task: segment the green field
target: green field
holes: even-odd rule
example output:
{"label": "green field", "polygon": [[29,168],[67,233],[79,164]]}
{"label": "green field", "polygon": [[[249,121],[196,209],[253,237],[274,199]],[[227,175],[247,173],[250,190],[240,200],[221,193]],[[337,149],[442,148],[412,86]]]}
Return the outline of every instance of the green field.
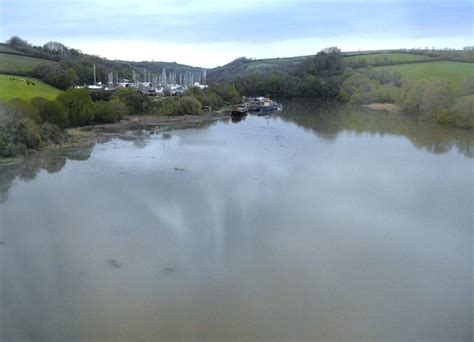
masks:
{"label": "green field", "polygon": [[[50,99],[55,99],[57,95],[61,93],[61,91],[37,79],[28,77],[5,75],[1,74],[0,77],[0,100],[7,101],[16,98],[27,100],[29,100],[35,97],[44,97]],[[35,84],[28,85],[27,83],[27,79]]]}
{"label": "green field", "polygon": [[381,53],[377,54],[370,54],[354,56],[348,56],[343,59],[349,64],[357,64],[364,59],[368,65],[380,64],[393,63],[401,63],[421,61],[430,60],[434,58],[421,55],[414,54],[398,53]]}
{"label": "green field", "polygon": [[379,70],[388,70],[392,72],[397,72],[401,74],[403,78],[410,80],[416,80],[423,79],[430,80],[437,79],[446,80],[455,89],[459,89],[466,78],[470,76],[474,76],[474,63],[467,63],[447,61],[437,61],[437,62],[396,65],[376,67]]}
{"label": "green field", "polygon": [[57,62],[38,58],[0,53],[0,71],[5,72],[29,72],[33,71],[36,66],[40,64],[53,64]]}
{"label": "green field", "polygon": [[9,47],[10,46],[5,46],[7,45],[0,44],[0,53],[2,52],[9,53],[24,54],[24,53]]}
{"label": "green field", "polygon": [[297,65],[309,57],[310,56],[302,56],[298,57],[287,57],[281,58],[261,59],[253,61],[248,65],[248,69],[253,71],[264,68],[270,68],[282,66],[293,66]]}

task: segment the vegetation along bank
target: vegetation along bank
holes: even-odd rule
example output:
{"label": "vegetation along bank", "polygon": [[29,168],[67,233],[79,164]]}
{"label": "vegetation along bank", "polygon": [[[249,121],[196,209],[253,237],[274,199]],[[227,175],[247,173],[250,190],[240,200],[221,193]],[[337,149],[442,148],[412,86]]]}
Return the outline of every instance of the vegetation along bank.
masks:
{"label": "vegetation along bank", "polygon": [[42,46],[33,46],[18,37],[14,37],[0,46],[0,157],[13,157],[54,144],[62,144],[67,141],[77,140],[79,134],[68,134],[68,129],[92,125],[106,125],[126,120],[127,124],[116,124],[116,127],[128,127],[139,122],[146,122],[147,128],[156,124],[177,123],[172,117],[178,116],[182,122],[195,122],[188,115],[193,115],[203,120],[220,108],[240,103],[242,96],[269,96],[276,99],[309,98],[332,102],[366,105],[370,108],[395,111],[399,110],[422,119],[468,129],[474,129],[474,48],[450,51],[420,50],[406,50],[344,53],[335,47],[326,49],[312,56],[255,60],[242,57],[226,65],[208,70],[173,63],[112,61],[88,55],[53,41]]}

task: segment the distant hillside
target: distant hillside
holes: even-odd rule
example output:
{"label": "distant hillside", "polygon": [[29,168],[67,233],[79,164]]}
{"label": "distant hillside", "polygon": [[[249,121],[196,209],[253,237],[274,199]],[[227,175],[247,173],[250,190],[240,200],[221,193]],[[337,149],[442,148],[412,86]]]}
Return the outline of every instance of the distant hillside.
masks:
{"label": "distant hillside", "polygon": [[[474,52],[471,48],[464,50],[384,50],[343,52],[344,62],[347,67],[357,68],[361,68],[369,66],[379,66],[429,62],[444,61],[442,60],[469,62],[474,62]],[[217,67],[208,71],[208,79],[209,83],[230,83],[237,77],[247,76],[252,74],[261,75],[268,75],[269,73],[280,74],[287,74],[292,72],[303,62],[313,56],[296,56],[298,57],[266,59],[250,59],[243,57],[237,59],[223,66]]]}
{"label": "distant hillside", "polygon": [[358,67],[362,67],[372,65],[380,65],[395,64],[410,63],[426,61],[432,61],[437,59],[436,57],[423,55],[419,54],[399,53],[372,53],[374,54],[351,55],[345,55],[345,61],[348,66]]}
{"label": "distant hillside", "polygon": [[277,73],[288,72],[296,67],[310,56],[296,56],[298,57],[265,59],[250,59],[243,57],[237,59],[223,66],[221,66],[211,69],[209,69],[207,74],[209,83],[226,83],[239,76],[244,76],[251,74]]}
{"label": "distant hillside", "polygon": [[409,80],[416,80],[423,79],[430,80],[435,79],[442,80],[446,80],[453,89],[460,89],[465,79],[469,77],[474,77],[474,63],[468,63],[449,61],[437,61],[435,62],[385,66],[376,67],[376,70],[387,70],[393,72],[401,73],[402,78]]}
{"label": "distant hillside", "polygon": [[152,62],[146,61],[140,62],[136,62],[117,60],[110,60],[96,56],[85,54],[78,50],[69,48],[58,42],[51,42],[47,43],[43,46],[34,46],[18,37],[13,37],[4,44],[0,44],[0,73],[6,73],[40,77],[42,76],[34,72],[37,66],[42,64],[51,65],[60,65],[64,71],[71,69],[77,76],[70,79],[76,84],[92,84],[94,79],[93,74],[93,66],[96,66],[97,82],[107,83],[109,74],[113,73],[114,81],[117,77],[120,79],[131,79],[134,77],[142,81],[152,78],[154,73],[157,77],[166,68],[167,75],[171,75],[178,80],[186,74],[198,77],[202,75],[204,69],[176,63],[174,62]]}
{"label": "distant hillside", "polygon": [[16,55],[8,53],[2,53],[0,49],[0,73],[4,73],[25,74],[31,73],[38,65],[42,64],[46,64],[53,65],[58,63],[53,61],[34,57],[30,57],[25,55],[16,54]]}
{"label": "distant hillside", "polygon": [[[136,62],[117,60],[110,60],[96,56],[85,54],[80,51],[57,42],[49,42],[42,46],[34,46],[18,37],[13,37],[4,44],[0,44],[0,73],[16,74],[37,77],[61,89],[74,84],[92,84],[94,79],[92,66],[96,66],[97,81],[107,83],[110,74],[116,79],[123,79],[150,80],[159,76],[166,68],[167,78],[171,77],[177,82],[184,78],[200,80],[205,69],[171,62],[162,62],[148,61]],[[373,66],[397,65],[415,63],[423,63],[441,61],[453,61],[474,62],[474,48],[467,48],[463,50],[396,50],[354,51],[342,53],[344,65],[354,69]],[[236,79],[249,76],[256,77],[274,75],[283,76],[300,72],[306,67],[302,64],[312,59],[315,55],[283,58],[257,59],[239,58],[225,65],[207,70],[207,84],[232,84]],[[38,65],[48,65],[41,70],[37,70]],[[51,81],[60,79],[62,82]]]}

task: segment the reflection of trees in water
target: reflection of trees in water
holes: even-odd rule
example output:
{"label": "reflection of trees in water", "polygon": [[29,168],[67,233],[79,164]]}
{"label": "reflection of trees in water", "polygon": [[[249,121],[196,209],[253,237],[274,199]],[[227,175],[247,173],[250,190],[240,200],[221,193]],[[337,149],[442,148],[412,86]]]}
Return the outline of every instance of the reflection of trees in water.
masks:
{"label": "reflection of trees in water", "polygon": [[[22,181],[31,181],[36,177],[40,170],[45,170],[49,173],[55,173],[60,171],[65,165],[67,160],[82,161],[89,159],[94,145],[87,147],[82,146],[78,147],[56,150],[49,150],[41,151],[12,164],[4,164],[0,163],[0,203],[4,202],[7,198],[9,190],[14,180],[18,178]],[[104,135],[102,142],[107,142],[114,138],[127,141],[131,141],[136,148],[144,148],[149,143],[151,135],[155,133],[148,130],[142,125],[138,125],[135,130],[129,130],[127,131],[110,129],[101,131]],[[195,128],[206,128],[217,123],[214,121],[205,121],[201,122],[193,122],[188,125],[180,124],[180,128],[192,127]],[[171,135],[167,133],[162,133],[162,139],[170,139]],[[166,127],[161,127],[161,129],[166,129]]]}
{"label": "reflection of trees in water", "polygon": [[49,173],[58,173],[65,165],[67,160],[87,160],[91,154],[92,148],[80,147],[82,148],[63,150],[45,151],[36,153],[31,156],[27,157],[19,162],[11,165],[0,165],[0,203],[5,201],[7,198],[9,190],[14,180],[18,178],[22,181],[30,181],[34,179],[41,170],[45,170]]}
{"label": "reflection of trees in water", "polygon": [[359,107],[354,107],[339,105],[325,105],[310,101],[301,101],[296,103],[291,102],[285,107],[285,111],[281,114],[281,118],[285,121],[294,123],[310,130],[322,138],[330,140],[336,139],[339,133],[346,131],[360,133],[384,135],[389,134],[407,137],[417,148],[424,149],[430,152],[438,154],[449,152],[452,148],[456,148],[463,155],[470,158],[474,158],[474,135],[472,131],[444,126],[439,124],[422,121],[418,118],[399,113],[378,112]]}

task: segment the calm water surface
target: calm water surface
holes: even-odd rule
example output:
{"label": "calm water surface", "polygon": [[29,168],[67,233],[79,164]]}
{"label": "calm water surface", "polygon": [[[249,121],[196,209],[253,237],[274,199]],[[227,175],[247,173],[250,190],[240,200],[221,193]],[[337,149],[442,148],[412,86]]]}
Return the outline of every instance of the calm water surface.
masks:
{"label": "calm water surface", "polygon": [[410,340],[471,341],[473,336],[473,174],[474,138],[471,132],[420,123],[400,115],[353,110],[317,109],[294,105],[281,114],[268,117],[249,116],[239,123],[220,121],[207,127],[152,134],[131,132],[89,149],[58,151],[39,155],[16,167],[0,168],[0,341],[137,340],[179,339],[250,340],[275,339],[406,341]]}

